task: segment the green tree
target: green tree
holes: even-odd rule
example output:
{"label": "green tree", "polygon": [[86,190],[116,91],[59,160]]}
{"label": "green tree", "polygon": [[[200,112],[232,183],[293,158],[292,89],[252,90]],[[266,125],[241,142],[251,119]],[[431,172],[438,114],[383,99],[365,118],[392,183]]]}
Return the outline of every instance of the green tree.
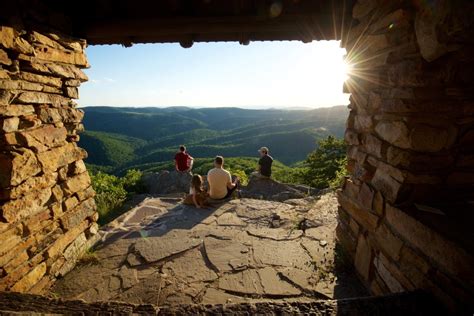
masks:
{"label": "green tree", "polygon": [[342,139],[338,139],[333,136],[328,136],[327,139],[319,141],[319,146],[316,150],[309,154],[306,160],[306,164],[307,168],[303,175],[303,179],[306,185],[307,184],[317,188],[325,188],[331,186],[338,186],[340,178],[345,176],[346,154],[346,145]]}

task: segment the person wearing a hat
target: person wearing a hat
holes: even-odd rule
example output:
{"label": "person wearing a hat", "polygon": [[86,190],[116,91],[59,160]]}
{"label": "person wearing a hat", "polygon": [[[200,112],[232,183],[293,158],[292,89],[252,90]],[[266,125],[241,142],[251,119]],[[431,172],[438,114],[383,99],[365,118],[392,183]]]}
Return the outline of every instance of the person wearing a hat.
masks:
{"label": "person wearing a hat", "polygon": [[259,151],[261,158],[259,159],[258,166],[258,171],[261,176],[270,178],[272,173],[271,169],[273,161],[273,159],[269,154],[269,149],[266,147],[260,147]]}

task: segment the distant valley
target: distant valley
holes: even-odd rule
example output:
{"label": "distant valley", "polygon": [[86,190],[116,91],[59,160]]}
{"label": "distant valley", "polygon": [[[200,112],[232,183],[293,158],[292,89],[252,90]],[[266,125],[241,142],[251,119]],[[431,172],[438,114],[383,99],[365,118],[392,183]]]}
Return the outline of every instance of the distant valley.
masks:
{"label": "distant valley", "polygon": [[156,108],[82,107],[85,112],[84,123],[86,131],[81,136],[79,145],[87,150],[89,155],[86,161],[91,168],[117,174],[123,173],[126,169],[134,168],[146,171],[169,167],[179,144],[185,144],[192,155],[197,158],[208,158],[219,154],[225,157],[256,157],[258,148],[265,146],[269,147],[274,158],[286,165],[291,165],[305,159],[308,153],[316,148],[316,141],[329,135],[343,136],[348,110],[346,106],[333,107],[307,110],[281,110],[277,109],[257,110],[234,108],[208,108],[196,109],[184,107]]}

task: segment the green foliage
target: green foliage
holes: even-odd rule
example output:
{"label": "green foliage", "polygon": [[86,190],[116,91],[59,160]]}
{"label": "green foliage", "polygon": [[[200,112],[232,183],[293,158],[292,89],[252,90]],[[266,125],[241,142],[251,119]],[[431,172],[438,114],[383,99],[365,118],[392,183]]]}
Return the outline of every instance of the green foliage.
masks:
{"label": "green foliage", "polygon": [[319,141],[319,148],[309,154],[306,160],[306,166],[305,171],[303,174],[303,179],[304,183],[317,188],[325,188],[331,186],[338,186],[341,180],[340,180],[344,175],[345,166],[347,162],[346,157],[346,145],[342,139],[338,139],[332,136],[328,136],[327,139]]}
{"label": "green foliage", "polygon": [[105,223],[109,213],[119,208],[125,201],[127,197],[127,193],[123,186],[121,179],[113,175],[111,175],[101,172],[91,175],[92,184],[95,191],[96,191],[96,195],[95,199],[97,206],[99,214],[99,223]]}
{"label": "green foliage", "polygon": [[99,224],[104,224],[108,222],[118,215],[123,204],[131,194],[138,192],[142,190],[141,179],[143,175],[141,171],[131,169],[122,178],[99,171],[96,173],[90,173],[93,187],[96,193],[95,201],[97,205],[99,216]]}
{"label": "green foliage", "polygon": [[346,168],[347,162],[347,157],[343,157],[345,158],[341,161],[340,168],[336,173],[335,177],[329,182],[330,187],[334,189],[342,186],[344,182],[344,180],[349,174]]}
{"label": "green foliage", "polygon": [[274,168],[274,170],[272,174],[273,179],[283,183],[296,184],[300,184],[304,182],[303,177],[304,173],[306,172],[306,168],[300,167],[293,167],[293,168],[284,166],[286,167],[280,168]]}
{"label": "green foliage", "polygon": [[240,182],[240,184],[245,186],[246,185],[248,184],[248,176],[243,170],[239,170],[231,169],[228,171],[233,175],[239,178]]}
{"label": "green foliage", "polygon": [[123,178],[121,179],[123,184],[124,189],[130,194],[133,193],[143,193],[145,190],[144,185],[142,181],[143,172],[140,171],[135,169],[129,169]]}

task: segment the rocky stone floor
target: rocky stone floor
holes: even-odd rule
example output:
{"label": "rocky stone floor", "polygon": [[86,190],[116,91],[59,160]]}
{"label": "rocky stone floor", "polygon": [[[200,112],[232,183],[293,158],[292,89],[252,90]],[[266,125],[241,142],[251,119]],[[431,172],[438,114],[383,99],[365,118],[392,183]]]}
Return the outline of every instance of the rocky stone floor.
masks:
{"label": "rocky stone floor", "polygon": [[367,295],[350,270],[346,268],[343,256],[338,253],[335,241],[337,202],[333,192],[315,198],[287,200],[283,203],[271,201],[239,198],[205,210],[183,205],[180,198],[173,197],[149,198],[101,230],[102,239],[94,252],[87,254],[80,264],[64,278],[57,281],[52,291],[53,296],[70,299],[82,299],[88,302],[112,300],[133,303],[148,303],[166,306],[194,303],[213,304],[270,301],[288,302],[297,301],[304,302],[316,299],[357,297]]}

